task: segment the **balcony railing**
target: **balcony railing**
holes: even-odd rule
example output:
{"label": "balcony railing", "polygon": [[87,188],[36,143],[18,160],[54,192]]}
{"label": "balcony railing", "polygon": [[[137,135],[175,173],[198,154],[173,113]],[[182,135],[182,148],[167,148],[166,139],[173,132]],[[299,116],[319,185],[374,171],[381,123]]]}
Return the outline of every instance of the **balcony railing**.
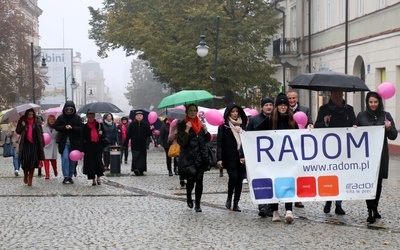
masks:
{"label": "balcony railing", "polygon": [[281,39],[282,38],[273,41],[273,54],[274,56],[287,55],[295,55],[299,54],[298,48],[298,44],[299,38],[289,38]]}

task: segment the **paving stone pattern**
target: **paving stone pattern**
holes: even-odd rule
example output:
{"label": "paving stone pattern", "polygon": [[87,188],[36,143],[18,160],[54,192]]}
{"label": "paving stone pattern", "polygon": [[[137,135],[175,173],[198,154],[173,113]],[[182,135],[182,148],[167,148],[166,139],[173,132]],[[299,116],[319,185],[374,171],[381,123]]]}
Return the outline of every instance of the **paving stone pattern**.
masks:
{"label": "paving stone pattern", "polygon": [[[148,170],[143,177],[131,176],[130,164],[122,164],[120,176],[107,174],[103,179],[101,186],[92,187],[91,182],[81,172],[82,161],[79,165],[75,184],[62,184],[63,177],[59,176],[47,180],[35,174],[32,188],[23,184],[22,175],[15,178],[11,158],[0,158],[0,249],[400,249],[400,216],[399,209],[400,157],[392,156],[390,162],[390,178],[384,182],[380,208],[382,219],[372,226],[366,224],[367,213],[365,201],[344,201],[345,216],[323,214],[323,202],[306,202],[304,208],[294,208],[295,221],[291,224],[286,224],[283,219],[284,205],[280,205],[281,222],[272,222],[270,218],[259,218],[256,204],[252,204],[247,184],[245,184],[240,205],[242,209],[241,213],[230,211],[224,208],[226,197],[228,177],[225,171],[224,177],[219,177],[219,172],[216,168],[205,174],[202,204],[203,213],[197,213],[186,206],[185,189],[180,188],[178,176],[168,176],[163,149],[151,147],[148,152]],[[58,161],[61,174],[60,161]]]}

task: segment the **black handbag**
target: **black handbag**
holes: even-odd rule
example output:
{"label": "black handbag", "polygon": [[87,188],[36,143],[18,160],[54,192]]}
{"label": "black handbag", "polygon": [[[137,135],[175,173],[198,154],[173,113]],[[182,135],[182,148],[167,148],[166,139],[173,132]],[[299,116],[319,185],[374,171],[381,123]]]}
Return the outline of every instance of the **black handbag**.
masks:
{"label": "black handbag", "polygon": [[110,145],[110,142],[107,137],[103,137],[105,138],[102,138],[102,144],[103,148],[104,148]]}

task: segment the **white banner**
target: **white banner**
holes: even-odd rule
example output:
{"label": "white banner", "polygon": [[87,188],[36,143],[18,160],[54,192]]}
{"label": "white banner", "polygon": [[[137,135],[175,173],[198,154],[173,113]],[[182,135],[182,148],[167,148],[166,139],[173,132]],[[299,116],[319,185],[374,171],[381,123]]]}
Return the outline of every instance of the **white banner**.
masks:
{"label": "white banner", "polygon": [[260,204],[283,202],[305,201],[342,200],[359,200],[374,199],[376,192],[376,182],[378,176],[384,137],[384,126],[369,126],[354,128],[335,128],[287,130],[254,131],[242,132],[241,137],[246,160],[246,167],[250,193],[253,203]]}

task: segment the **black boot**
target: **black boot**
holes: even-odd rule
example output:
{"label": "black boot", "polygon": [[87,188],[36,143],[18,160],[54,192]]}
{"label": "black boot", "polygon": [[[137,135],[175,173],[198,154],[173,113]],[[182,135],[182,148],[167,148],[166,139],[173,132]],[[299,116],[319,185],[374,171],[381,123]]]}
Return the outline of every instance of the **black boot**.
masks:
{"label": "black boot", "polygon": [[341,215],[345,215],[345,211],[343,209],[341,205],[336,205],[335,212],[335,214]]}
{"label": "black boot", "polygon": [[172,167],[168,168],[169,176],[173,176],[172,169],[170,168]]}
{"label": "black boot", "polygon": [[241,210],[239,206],[238,205],[238,201],[234,201],[233,209],[232,210],[237,212],[241,212]]}
{"label": "black boot", "polygon": [[232,203],[231,197],[228,197],[226,201],[225,206],[227,209],[231,209]]}
{"label": "black boot", "polygon": [[176,175],[180,174],[178,172],[178,170],[177,166],[174,166],[174,174]]}
{"label": "black boot", "polygon": [[375,222],[376,220],[374,216],[373,215],[373,211],[372,209],[368,209],[368,215],[367,222],[371,224]]}
{"label": "black boot", "polygon": [[326,213],[330,213],[332,202],[333,201],[326,201],[323,211],[324,211],[324,213],[328,214]]}
{"label": "black boot", "polygon": [[377,207],[373,208],[375,209],[371,209],[373,210],[373,214],[375,219],[381,219],[381,216],[378,212]]}
{"label": "black boot", "polygon": [[202,210],[200,206],[200,201],[198,201],[196,200],[195,204],[195,208],[194,208],[196,212],[202,212]]}
{"label": "black boot", "polygon": [[220,173],[219,176],[222,177],[223,177],[223,169],[221,168],[219,169]]}
{"label": "black boot", "polygon": [[191,197],[192,196],[187,196],[187,204],[189,208],[193,208],[193,201]]}

